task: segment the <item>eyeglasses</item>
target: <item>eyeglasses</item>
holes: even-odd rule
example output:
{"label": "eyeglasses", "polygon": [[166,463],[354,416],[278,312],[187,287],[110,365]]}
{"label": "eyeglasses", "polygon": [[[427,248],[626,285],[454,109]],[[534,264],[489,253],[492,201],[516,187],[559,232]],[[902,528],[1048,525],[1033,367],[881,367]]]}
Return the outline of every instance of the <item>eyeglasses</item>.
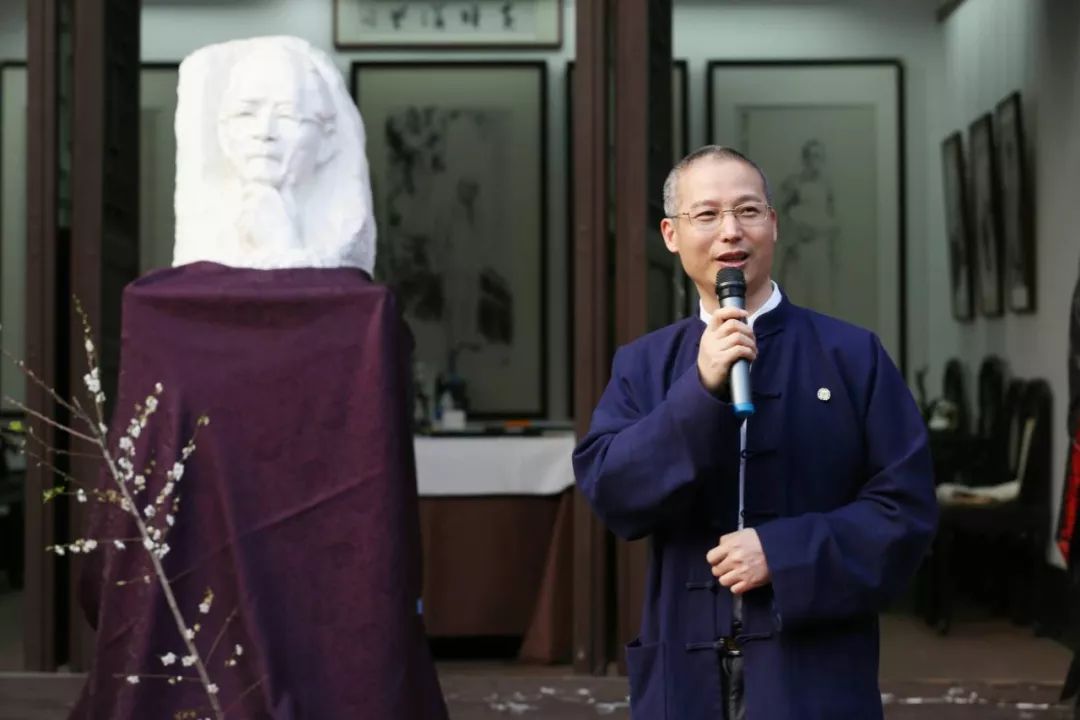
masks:
{"label": "eyeglasses", "polygon": [[768,213],[772,208],[767,203],[757,202],[748,202],[726,210],[707,208],[694,213],[678,213],[668,219],[685,216],[696,230],[703,232],[713,231],[720,227],[725,213],[731,213],[739,225],[743,227],[750,227],[762,225],[768,218]]}

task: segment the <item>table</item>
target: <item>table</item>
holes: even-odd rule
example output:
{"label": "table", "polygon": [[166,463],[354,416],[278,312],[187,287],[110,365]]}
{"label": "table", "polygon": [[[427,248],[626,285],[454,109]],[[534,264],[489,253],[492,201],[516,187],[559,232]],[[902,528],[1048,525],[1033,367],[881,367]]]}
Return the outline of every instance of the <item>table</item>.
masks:
{"label": "table", "polygon": [[430,637],[521,636],[519,659],[540,662],[561,662],[570,660],[572,609],[572,526],[573,474],[570,458],[575,442],[572,432],[532,437],[416,437],[415,444],[420,505],[425,627]]}

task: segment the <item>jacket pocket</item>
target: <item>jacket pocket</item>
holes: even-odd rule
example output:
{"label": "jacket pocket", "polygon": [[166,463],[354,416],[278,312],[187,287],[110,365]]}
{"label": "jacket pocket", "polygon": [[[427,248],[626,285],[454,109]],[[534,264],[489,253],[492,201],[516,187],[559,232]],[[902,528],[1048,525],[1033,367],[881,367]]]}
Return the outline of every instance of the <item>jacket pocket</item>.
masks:
{"label": "jacket pocket", "polygon": [[631,720],[666,720],[666,681],[663,643],[642,644],[638,638],[626,645],[626,660],[630,690]]}

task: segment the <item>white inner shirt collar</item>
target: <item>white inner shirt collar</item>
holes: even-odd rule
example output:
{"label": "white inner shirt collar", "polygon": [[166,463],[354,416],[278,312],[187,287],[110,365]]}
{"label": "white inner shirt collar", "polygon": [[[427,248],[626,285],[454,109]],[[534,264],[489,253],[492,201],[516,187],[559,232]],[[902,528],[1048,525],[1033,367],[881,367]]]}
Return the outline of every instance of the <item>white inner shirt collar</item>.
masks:
{"label": "white inner shirt collar", "polygon": [[[770,281],[772,285],[772,290],[771,294],[765,303],[749,317],[747,323],[752,329],[756,319],[765,313],[770,311],[775,308],[780,304],[782,297],[781,291],[775,281]],[[699,298],[699,317],[703,323],[708,324],[710,315],[704,308],[703,302]]]}

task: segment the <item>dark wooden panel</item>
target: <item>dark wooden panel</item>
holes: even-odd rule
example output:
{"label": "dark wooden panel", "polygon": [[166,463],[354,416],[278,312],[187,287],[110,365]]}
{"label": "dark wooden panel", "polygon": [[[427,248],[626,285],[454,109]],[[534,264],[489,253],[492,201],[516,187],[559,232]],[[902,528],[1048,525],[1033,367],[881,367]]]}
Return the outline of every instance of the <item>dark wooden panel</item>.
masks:
{"label": "dark wooden panel", "polygon": [[[670,112],[671,103],[650,100],[671,97],[671,0],[621,0],[615,22],[615,226],[615,345],[627,344],[650,330],[647,311],[650,298],[669,298],[673,296],[673,257],[663,247],[658,228],[662,216],[661,183],[671,165],[672,118]],[[633,542],[617,541],[616,637],[612,638],[621,669],[625,671],[623,645],[638,635],[649,560],[647,539]],[[659,264],[667,270],[652,275],[661,287],[649,287],[649,263]]]}
{"label": "dark wooden panel", "polygon": [[[27,364],[43,381],[53,386],[57,384],[56,356],[58,269],[58,55],[58,0],[28,0],[27,9],[28,124],[26,168],[27,176],[27,278],[25,351]],[[55,569],[53,559],[45,557],[43,548],[53,541],[54,526],[51,506],[44,506],[41,501],[43,489],[51,485],[51,476],[47,469],[28,463],[24,501],[25,513],[25,576],[23,618],[25,668],[29,670],[52,670],[56,668],[54,607]],[[42,389],[28,382],[26,400],[33,410],[51,416],[54,411],[53,403]],[[56,445],[56,432],[43,422],[32,420],[30,426],[47,444]]]}
{"label": "dark wooden panel", "polygon": [[[132,0],[78,0],[74,17],[75,52],[73,112],[78,121],[72,127],[72,169],[73,177],[72,220],[71,293],[79,299],[90,320],[99,357],[102,387],[110,401],[115,397],[119,365],[120,307],[123,288],[138,273],[138,143],[132,140],[139,137],[139,35],[140,3]],[[68,653],[73,670],[89,667],[93,636],[84,618],[75,592],[66,596],[69,631]],[[83,394],[82,376],[87,372],[81,321],[73,312],[69,331],[71,386],[76,393]],[[85,483],[101,470],[99,464],[91,459],[74,458],[71,473]],[[71,535],[78,538],[83,521],[80,505],[74,505],[69,521]],[[70,587],[77,588],[80,565],[77,559],[71,564]]]}
{"label": "dark wooden panel", "polygon": [[[607,381],[611,352],[611,331],[608,235],[608,59],[607,55],[608,9],[606,0],[580,0],[576,5],[576,70],[574,74],[572,129],[573,149],[572,165],[574,214],[573,243],[574,292],[573,306],[578,309],[574,326],[574,417],[578,437],[585,435],[594,408]],[[574,568],[573,665],[576,672],[604,674],[608,660],[606,639],[609,613],[608,552],[610,538],[580,493],[576,495],[574,511]]]}

